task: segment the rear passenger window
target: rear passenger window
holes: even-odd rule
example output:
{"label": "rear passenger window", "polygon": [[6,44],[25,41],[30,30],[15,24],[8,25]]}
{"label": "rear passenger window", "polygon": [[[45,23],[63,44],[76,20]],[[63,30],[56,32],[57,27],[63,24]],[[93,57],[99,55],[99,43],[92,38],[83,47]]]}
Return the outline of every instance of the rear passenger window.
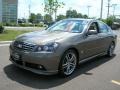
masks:
{"label": "rear passenger window", "polygon": [[99,22],[99,32],[102,33],[107,33],[108,31],[107,25],[101,22]]}

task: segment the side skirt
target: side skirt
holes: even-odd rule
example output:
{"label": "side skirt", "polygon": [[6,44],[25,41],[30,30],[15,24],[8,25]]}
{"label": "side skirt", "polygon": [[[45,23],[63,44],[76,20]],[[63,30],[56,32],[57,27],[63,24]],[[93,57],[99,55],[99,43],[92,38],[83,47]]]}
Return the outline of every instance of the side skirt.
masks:
{"label": "side skirt", "polygon": [[106,55],[108,53],[104,52],[99,54],[98,54],[87,58],[82,60],[79,60],[79,64],[89,61],[89,60],[97,57]]}

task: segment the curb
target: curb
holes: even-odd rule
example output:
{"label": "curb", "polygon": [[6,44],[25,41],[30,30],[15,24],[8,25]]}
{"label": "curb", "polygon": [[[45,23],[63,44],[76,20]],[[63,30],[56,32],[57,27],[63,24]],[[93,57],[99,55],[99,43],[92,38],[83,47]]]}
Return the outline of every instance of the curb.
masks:
{"label": "curb", "polygon": [[8,44],[12,42],[13,41],[0,41],[0,44]]}

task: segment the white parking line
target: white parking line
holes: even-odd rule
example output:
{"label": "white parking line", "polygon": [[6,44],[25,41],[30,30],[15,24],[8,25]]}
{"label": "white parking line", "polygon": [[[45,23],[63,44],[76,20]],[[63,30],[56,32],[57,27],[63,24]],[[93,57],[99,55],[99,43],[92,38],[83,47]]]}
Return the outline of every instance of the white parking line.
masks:
{"label": "white parking line", "polygon": [[113,80],[111,80],[111,82],[117,85],[120,85],[120,82]]}
{"label": "white parking line", "polygon": [[1,47],[9,46],[11,44],[0,44],[0,48]]}

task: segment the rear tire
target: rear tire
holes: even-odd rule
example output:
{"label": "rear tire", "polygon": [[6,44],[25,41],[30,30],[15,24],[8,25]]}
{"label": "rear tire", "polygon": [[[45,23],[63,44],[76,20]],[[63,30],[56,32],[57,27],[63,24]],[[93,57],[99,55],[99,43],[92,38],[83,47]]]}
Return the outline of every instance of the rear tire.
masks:
{"label": "rear tire", "polygon": [[60,62],[59,67],[59,72],[60,76],[65,77],[69,76],[75,71],[77,64],[77,55],[75,51],[71,49],[71,50],[66,51],[63,55]]}
{"label": "rear tire", "polygon": [[109,47],[108,52],[107,50],[107,55],[108,57],[112,57],[114,55],[115,43],[114,45],[113,41]]}

